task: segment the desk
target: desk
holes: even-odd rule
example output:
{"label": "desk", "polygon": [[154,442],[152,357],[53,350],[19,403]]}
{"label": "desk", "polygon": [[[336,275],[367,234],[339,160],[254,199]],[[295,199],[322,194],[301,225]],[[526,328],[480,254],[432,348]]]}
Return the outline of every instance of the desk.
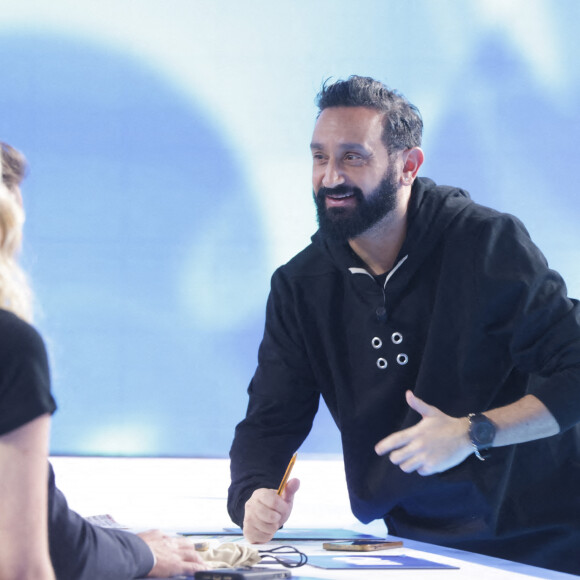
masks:
{"label": "desk", "polygon": [[[322,549],[322,541],[275,541],[254,547],[260,550],[267,550],[280,545],[291,545],[309,556],[322,555],[346,556],[355,555],[404,555],[458,567],[456,569],[397,570],[391,569],[356,569],[334,570],[318,568],[307,564],[301,567],[290,569],[293,580],[324,579],[343,580],[439,580],[443,578],[451,580],[522,580],[522,578],[536,578],[553,580],[576,579],[576,576],[544,569],[486,556],[390,536],[389,540],[401,539],[404,543],[403,547],[389,550],[363,553],[359,552],[330,552]],[[276,564],[269,558],[261,565],[283,569],[281,565]],[[233,541],[247,545],[243,538],[235,536],[222,541]]]}
{"label": "desk", "polygon": [[[72,507],[84,516],[109,513],[119,521],[134,529],[160,528],[169,531],[183,531],[191,527],[207,526],[206,529],[223,529],[231,526],[225,507],[227,488],[229,484],[229,461],[220,459],[112,458],[77,458],[55,457],[52,461],[55,468],[57,483],[67,497]],[[322,578],[340,580],[413,580],[449,578],[453,580],[519,580],[523,578],[570,579],[578,577],[475,554],[403,539],[404,548],[381,553],[400,553],[459,566],[459,570],[325,570],[309,566],[292,569],[293,578]],[[338,459],[299,459],[292,474],[301,478],[301,488],[295,500],[293,513],[287,524],[288,528],[344,528],[381,537],[386,533],[384,523],[380,521],[367,525],[357,522],[349,509],[342,461]],[[322,550],[320,540],[303,544],[286,540],[284,543],[296,546],[309,555],[330,553]],[[272,542],[264,548],[281,544]]]}

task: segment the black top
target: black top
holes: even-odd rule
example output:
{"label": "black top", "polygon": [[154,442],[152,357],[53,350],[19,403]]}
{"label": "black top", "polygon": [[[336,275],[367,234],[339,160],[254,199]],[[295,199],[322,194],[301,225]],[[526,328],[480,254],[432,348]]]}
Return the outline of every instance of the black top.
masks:
{"label": "black top", "polygon": [[41,337],[34,328],[9,311],[0,309],[0,434],[4,434],[21,426],[44,414],[55,412],[56,405],[50,391],[50,382],[47,357],[45,347]]}
{"label": "black top", "polygon": [[[50,553],[57,580],[129,580],[146,576],[153,567],[154,561],[152,552],[142,539],[131,533],[94,526],[69,508],[63,495],[55,486],[54,474],[50,465],[48,488],[48,518]],[[53,413],[56,407],[50,388],[50,380],[46,349],[43,340],[34,328],[10,312],[0,309],[0,435],[22,426],[45,413]]]}
{"label": "black top", "polygon": [[[255,374],[249,387],[249,403],[246,418],[238,425],[230,454],[232,479],[228,501],[230,516],[241,525],[246,501],[256,487],[276,488],[288,461],[309,432],[321,394],[341,432],[348,489],[353,513],[363,522],[385,517],[392,533],[424,541],[580,573],[576,551],[580,541],[580,496],[575,489],[580,477],[580,442],[575,425],[580,419],[580,307],[567,297],[562,277],[552,271],[518,219],[472,203],[466,191],[437,185],[422,177],[414,183],[409,209],[407,236],[397,260],[382,287],[344,244],[330,243],[316,233],[310,246],[274,273],[266,314],[266,325]],[[493,449],[489,459],[483,463],[472,455],[449,471],[427,477],[405,472],[374,452],[374,445],[389,434],[417,423],[420,418],[405,402],[406,389],[451,416],[465,416],[512,403],[528,393],[536,395],[552,413],[562,429],[559,435],[530,443]]]}

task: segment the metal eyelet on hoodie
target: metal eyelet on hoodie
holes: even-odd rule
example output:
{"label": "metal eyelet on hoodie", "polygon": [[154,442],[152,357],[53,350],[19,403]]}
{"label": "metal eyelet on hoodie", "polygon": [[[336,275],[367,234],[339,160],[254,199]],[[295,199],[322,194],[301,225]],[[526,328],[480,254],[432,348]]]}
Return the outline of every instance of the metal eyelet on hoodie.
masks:
{"label": "metal eyelet on hoodie", "polygon": [[396,359],[398,364],[402,366],[402,365],[406,365],[408,362],[408,357],[405,353],[402,353],[398,354]]}
{"label": "metal eyelet on hoodie", "polygon": [[391,337],[393,344],[400,344],[403,340],[403,335],[399,332],[394,332]]}
{"label": "metal eyelet on hoodie", "polygon": [[371,342],[372,345],[374,349],[380,349],[382,346],[382,340],[378,337],[374,337]]}
{"label": "metal eyelet on hoodie", "polygon": [[386,369],[388,365],[387,360],[381,357],[379,358],[378,358],[376,363],[378,368],[382,370]]}

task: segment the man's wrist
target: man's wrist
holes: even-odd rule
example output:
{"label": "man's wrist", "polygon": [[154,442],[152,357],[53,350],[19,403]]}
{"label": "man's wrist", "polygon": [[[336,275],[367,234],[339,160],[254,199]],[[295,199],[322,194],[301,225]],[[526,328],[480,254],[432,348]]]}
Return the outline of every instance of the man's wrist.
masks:
{"label": "man's wrist", "polygon": [[487,456],[485,452],[492,447],[497,430],[497,425],[488,417],[481,413],[471,413],[468,415],[469,425],[468,434],[474,453],[479,460],[484,461]]}

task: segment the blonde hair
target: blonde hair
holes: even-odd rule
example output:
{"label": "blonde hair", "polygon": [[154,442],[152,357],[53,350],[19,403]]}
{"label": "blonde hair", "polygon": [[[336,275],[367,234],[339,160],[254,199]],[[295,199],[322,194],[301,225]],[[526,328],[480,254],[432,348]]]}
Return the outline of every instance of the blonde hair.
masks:
{"label": "blonde hair", "polygon": [[25,175],[27,166],[25,157],[18,151],[9,145],[0,141],[0,163],[2,170],[2,179],[0,183],[0,308],[11,311],[26,321],[31,322],[33,317],[32,306],[32,293],[26,276],[19,264],[18,258],[21,247],[23,227],[25,217],[20,198],[20,185]]}

